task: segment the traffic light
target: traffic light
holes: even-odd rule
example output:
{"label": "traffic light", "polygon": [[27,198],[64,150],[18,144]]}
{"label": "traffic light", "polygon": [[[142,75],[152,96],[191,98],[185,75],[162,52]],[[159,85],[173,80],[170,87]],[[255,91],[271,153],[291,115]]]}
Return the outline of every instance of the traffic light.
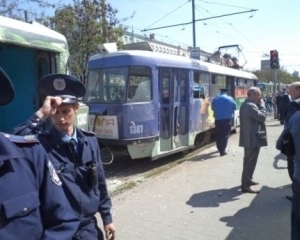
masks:
{"label": "traffic light", "polygon": [[271,50],[270,53],[270,67],[273,69],[279,69],[280,65],[279,67],[279,62],[278,51],[276,50]]}

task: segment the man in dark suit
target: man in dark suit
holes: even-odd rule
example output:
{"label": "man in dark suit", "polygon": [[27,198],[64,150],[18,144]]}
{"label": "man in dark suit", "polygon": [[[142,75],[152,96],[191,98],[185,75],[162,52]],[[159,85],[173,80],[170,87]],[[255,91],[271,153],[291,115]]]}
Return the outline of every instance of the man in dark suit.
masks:
{"label": "man in dark suit", "polygon": [[242,178],[242,183],[241,188],[243,192],[254,193],[258,193],[260,192],[251,186],[256,185],[259,183],[252,180],[258,157],[261,146],[267,146],[266,131],[265,121],[267,116],[267,112],[263,101],[261,97],[261,92],[259,88],[255,87],[251,87],[247,93],[247,98],[240,108],[240,137],[239,146],[244,147],[244,156]]}
{"label": "man in dark suit", "polygon": [[[300,110],[300,82],[293,82],[289,87],[289,91],[291,99],[291,101],[287,106],[284,116],[284,121],[285,127],[286,127],[289,120],[294,114],[296,112]],[[293,163],[294,156],[287,156],[287,163],[288,173],[291,180],[293,180],[294,168],[294,161]],[[286,198],[290,200],[293,198],[287,195]]]}
{"label": "man in dark suit", "polygon": [[285,113],[287,107],[290,102],[290,98],[286,91],[286,89],[282,89],[284,90],[276,97],[277,111],[278,109],[277,113],[279,114],[279,118],[280,122],[283,126],[284,123],[284,119]]}

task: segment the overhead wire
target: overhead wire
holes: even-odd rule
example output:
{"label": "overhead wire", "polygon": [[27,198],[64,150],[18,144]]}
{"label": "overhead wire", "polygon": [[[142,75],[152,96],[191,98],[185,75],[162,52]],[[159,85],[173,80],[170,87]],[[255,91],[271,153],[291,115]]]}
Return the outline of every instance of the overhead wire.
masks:
{"label": "overhead wire", "polygon": [[161,18],[156,21],[145,28],[146,29],[152,26],[157,23],[163,19],[176,11],[182,7],[189,2],[191,1],[189,0],[188,1],[176,8]]}
{"label": "overhead wire", "polygon": [[[223,19],[219,19],[229,25],[232,29],[233,29],[246,40],[257,49],[264,55],[268,55],[268,54],[257,46],[245,36],[233,26],[233,24]],[[246,8],[233,5],[217,3],[213,2],[209,2],[202,0],[198,0],[198,1],[210,4],[215,4],[224,6],[228,6],[237,8],[246,9],[252,9],[250,8]],[[205,10],[209,13],[213,16],[215,15],[211,13],[207,10]],[[252,16],[250,18],[254,16],[252,14]],[[199,7],[198,4],[197,6]],[[239,21],[240,23],[240,20]]]}
{"label": "overhead wire", "polygon": [[[175,39],[168,37],[170,36],[155,33],[155,35],[163,38],[166,38],[177,43],[185,46],[189,46],[189,44],[181,42]],[[136,28],[137,27],[133,27],[126,25],[122,25],[129,28],[132,28],[140,32],[142,32],[142,29]],[[145,34],[143,33],[140,34],[145,36]]]}
{"label": "overhead wire", "polygon": [[[189,46],[189,44],[181,42],[175,39],[169,37],[169,35],[172,35],[178,32],[184,31],[187,25],[183,26],[185,27],[181,27],[181,29],[168,35],[164,35],[155,33],[155,35],[165,38],[169,39],[170,40],[178,43],[182,45]],[[162,10],[154,7],[152,6],[154,5],[149,5],[142,3],[140,2],[142,1],[129,0],[132,2],[136,3],[145,7],[155,9],[157,11],[166,13],[164,12],[166,11],[160,11]],[[182,7],[186,4],[192,0],[189,0],[187,1],[175,9],[168,13],[163,17],[150,25],[151,26],[153,25],[164,18],[172,13],[173,13],[177,10]],[[142,29],[135,28],[135,29],[140,31],[141,33],[142,31]]]}

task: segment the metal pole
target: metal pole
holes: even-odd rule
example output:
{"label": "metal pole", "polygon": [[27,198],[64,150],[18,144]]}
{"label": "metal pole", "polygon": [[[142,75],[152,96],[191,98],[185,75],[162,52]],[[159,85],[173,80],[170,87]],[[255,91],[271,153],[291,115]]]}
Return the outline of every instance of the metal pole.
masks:
{"label": "metal pole", "polygon": [[274,119],[277,119],[278,114],[277,113],[277,82],[276,69],[273,70],[274,82],[274,95],[275,99],[274,104],[273,110],[274,108]]}
{"label": "metal pole", "polygon": [[192,16],[193,20],[192,18],[193,28],[193,47],[196,47],[196,40],[195,25],[195,4],[194,0],[192,0]]}

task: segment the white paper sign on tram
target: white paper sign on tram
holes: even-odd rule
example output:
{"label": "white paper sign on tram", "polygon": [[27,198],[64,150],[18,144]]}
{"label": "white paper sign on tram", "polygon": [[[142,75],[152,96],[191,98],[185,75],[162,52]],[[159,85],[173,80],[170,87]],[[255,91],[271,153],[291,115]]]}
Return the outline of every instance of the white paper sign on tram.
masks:
{"label": "white paper sign on tram", "polygon": [[95,123],[95,115],[90,115],[90,120],[89,129],[95,132],[96,136],[99,138],[114,139],[118,139],[119,137],[118,130],[117,117],[115,116],[98,116]]}

